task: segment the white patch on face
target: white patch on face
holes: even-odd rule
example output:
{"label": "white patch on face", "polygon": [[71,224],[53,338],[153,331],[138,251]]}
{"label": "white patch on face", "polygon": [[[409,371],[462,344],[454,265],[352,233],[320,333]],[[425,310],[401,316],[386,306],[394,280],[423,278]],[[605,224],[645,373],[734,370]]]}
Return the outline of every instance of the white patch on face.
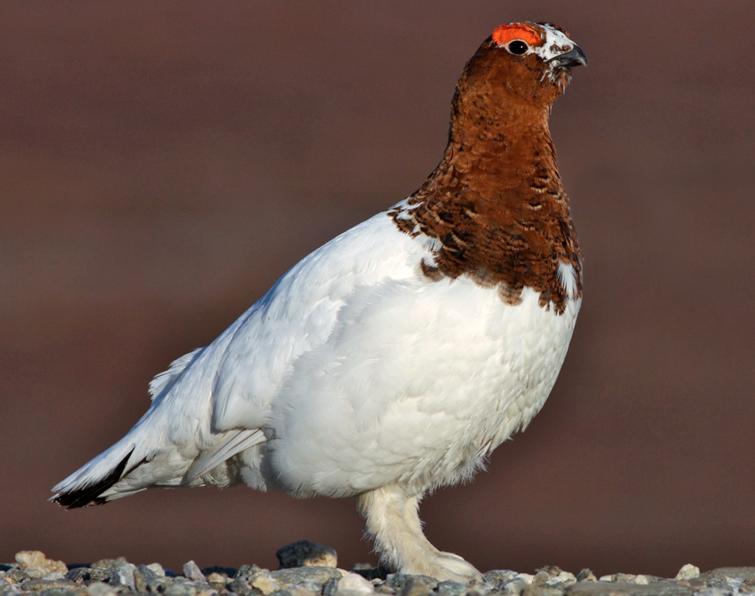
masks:
{"label": "white patch on face", "polygon": [[[537,24],[529,23],[542,31],[543,42],[536,46],[527,45],[527,49],[524,53],[512,52],[510,48],[514,40],[498,45],[504,47],[511,53],[518,56],[536,55],[546,66],[541,79],[542,82],[547,79],[554,83],[559,83],[562,93],[571,76],[567,73],[564,77],[564,69],[559,67],[558,61],[554,59],[573,50],[578,45],[562,32],[550,24]],[[527,43],[523,38],[520,42]]]}
{"label": "white patch on face", "polygon": [[547,62],[558,56],[568,52],[574,48],[576,44],[562,32],[549,25],[539,25],[543,29],[545,36],[544,43],[532,49],[532,53],[538,55],[543,61]]}

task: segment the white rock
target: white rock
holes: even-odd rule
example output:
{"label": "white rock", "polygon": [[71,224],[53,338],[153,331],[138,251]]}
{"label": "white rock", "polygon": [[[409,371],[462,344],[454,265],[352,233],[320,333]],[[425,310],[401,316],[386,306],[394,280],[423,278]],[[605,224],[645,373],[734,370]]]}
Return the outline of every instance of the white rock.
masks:
{"label": "white rock", "polygon": [[126,563],[118,566],[117,571],[118,580],[120,584],[126,586],[135,591],[135,580],[134,573],[136,569],[135,565],[130,563]]}
{"label": "white rock", "polygon": [[360,594],[372,593],[375,591],[372,583],[360,575],[352,572],[345,572],[342,576],[337,585],[336,596],[350,596]]}
{"label": "white rock", "polygon": [[21,569],[31,578],[59,579],[63,578],[68,570],[67,566],[61,561],[47,559],[45,555],[40,551],[21,551],[15,554],[15,558]]}
{"label": "white rock", "polygon": [[520,573],[515,576],[515,581],[520,580],[526,585],[531,585],[533,581],[534,577],[535,576],[530,574],[524,573]]}
{"label": "white rock", "polygon": [[194,581],[205,581],[205,577],[201,570],[193,559],[183,564],[182,570],[185,577]]}
{"label": "white rock", "polygon": [[641,574],[636,576],[635,575],[634,582],[635,584],[642,585],[649,585],[649,580],[647,576]]}
{"label": "white rock", "polygon": [[700,575],[700,569],[696,566],[688,563],[681,567],[675,578],[677,580],[688,580],[698,578]]}
{"label": "white rock", "polygon": [[161,577],[165,577],[165,573],[164,569],[161,564],[155,562],[150,564],[146,565],[146,568],[150,570],[158,576]]}

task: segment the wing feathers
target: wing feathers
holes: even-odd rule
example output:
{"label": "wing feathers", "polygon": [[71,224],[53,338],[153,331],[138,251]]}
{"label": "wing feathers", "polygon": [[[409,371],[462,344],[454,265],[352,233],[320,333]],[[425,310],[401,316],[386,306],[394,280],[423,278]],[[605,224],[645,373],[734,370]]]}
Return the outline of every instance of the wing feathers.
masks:
{"label": "wing feathers", "polygon": [[152,401],[159,395],[174,381],[178,378],[181,374],[205,348],[198,348],[186,354],[185,354],[172,362],[167,370],[159,373],[149,382],[148,390]]}
{"label": "wing feathers", "polygon": [[203,475],[233,456],[251,447],[263,443],[267,440],[261,430],[257,429],[250,430],[234,431],[230,433],[227,438],[216,445],[212,450],[202,453],[192,464],[184,477],[183,484],[190,484]]}

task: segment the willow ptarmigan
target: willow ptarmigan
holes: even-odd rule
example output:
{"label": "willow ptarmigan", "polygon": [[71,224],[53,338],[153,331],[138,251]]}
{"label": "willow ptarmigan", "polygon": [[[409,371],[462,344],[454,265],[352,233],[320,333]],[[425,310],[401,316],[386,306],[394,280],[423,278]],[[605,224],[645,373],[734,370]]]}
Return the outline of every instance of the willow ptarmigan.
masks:
{"label": "willow ptarmigan", "polygon": [[461,580],[479,573],[461,557],[437,550],[423,535],[417,507],[426,492],[470,478],[499,444],[526,426],[544,404],[564,360],[580,306],[582,291],[580,253],[547,124],[551,107],[568,85],[571,67],[586,63],[585,53],[558,27],[544,23],[512,23],[497,27],[467,63],[454,93],[448,145],[439,164],[415,193],[316,249],[280,278],[270,290],[209,345],[182,356],[150,382],[151,407],[122,439],[54,487],[52,500],[68,508],[104,503],[153,487],[245,484],[258,490],[279,489],[295,496],[355,497],[384,563],[401,571]]}

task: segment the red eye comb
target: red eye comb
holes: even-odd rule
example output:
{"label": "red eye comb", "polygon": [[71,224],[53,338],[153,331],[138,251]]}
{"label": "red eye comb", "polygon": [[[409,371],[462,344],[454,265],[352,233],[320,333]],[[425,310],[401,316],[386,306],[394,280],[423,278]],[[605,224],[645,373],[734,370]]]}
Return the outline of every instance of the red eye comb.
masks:
{"label": "red eye comb", "polygon": [[518,39],[524,41],[533,47],[542,44],[542,36],[540,32],[531,25],[519,23],[513,23],[511,24],[505,24],[498,27],[493,31],[492,36],[493,41],[499,45],[504,45],[513,40]]}

